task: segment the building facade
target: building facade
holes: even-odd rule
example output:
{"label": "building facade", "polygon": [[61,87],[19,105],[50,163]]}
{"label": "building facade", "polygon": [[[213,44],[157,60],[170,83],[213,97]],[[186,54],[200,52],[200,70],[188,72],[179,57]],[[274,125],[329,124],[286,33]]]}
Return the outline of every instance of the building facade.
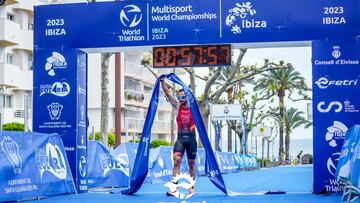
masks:
{"label": "building facade", "polygon": [[[42,3],[42,2],[35,0],[11,0],[6,2],[6,4],[0,7],[0,115],[1,123],[14,122],[19,122],[24,123],[24,117],[25,113],[24,108],[24,99],[28,99],[30,107],[32,99],[31,96],[33,84],[32,74],[33,76],[33,35],[34,17],[33,6]],[[31,110],[28,110],[28,116],[29,126],[31,126]]]}

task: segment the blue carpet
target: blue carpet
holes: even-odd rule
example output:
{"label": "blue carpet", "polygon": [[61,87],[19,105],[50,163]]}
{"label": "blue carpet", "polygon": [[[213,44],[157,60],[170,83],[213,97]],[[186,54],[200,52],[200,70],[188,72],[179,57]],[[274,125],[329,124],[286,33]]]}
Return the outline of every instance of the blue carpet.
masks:
{"label": "blue carpet", "polygon": [[[290,202],[323,203],[341,202],[341,196],[336,194],[327,196],[315,195],[311,194],[312,184],[312,167],[308,166],[302,166],[298,167],[280,167],[255,171],[246,171],[234,174],[227,174],[223,176],[226,184],[229,189],[238,192],[255,192],[273,190],[279,190],[286,191],[286,194],[270,195],[251,195],[231,197],[226,196],[221,192],[211,183],[207,177],[201,177],[196,179],[195,189],[196,191],[195,195],[186,201],[190,203],[231,202],[254,202],[258,203],[265,202]],[[130,196],[119,194],[110,194],[106,191],[98,191],[75,195],[65,195],[46,198],[41,200],[41,203],[46,202],[67,202],[76,203],[80,202],[89,203],[125,202],[138,203],[159,203],[182,202],[174,197],[169,197],[165,196],[166,188],[161,184],[144,184],[137,194]]]}

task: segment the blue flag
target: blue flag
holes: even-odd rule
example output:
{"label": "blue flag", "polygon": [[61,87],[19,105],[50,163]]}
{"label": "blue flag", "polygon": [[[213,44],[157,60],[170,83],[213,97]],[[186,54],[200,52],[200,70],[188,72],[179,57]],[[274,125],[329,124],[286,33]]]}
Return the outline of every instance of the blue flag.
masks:
{"label": "blue flag", "polygon": [[221,153],[222,150],[220,146],[221,136],[219,122],[217,121],[215,121],[215,126],[214,124],[215,129],[216,143],[216,144],[218,151],[220,151]]}
{"label": "blue flag", "polygon": [[242,138],[242,144],[243,154],[245,154],[246,150],[246,119],[244,115],[242,117],[242,129],[243,133]]}
{"label": "blue flag", "polygon": [[[121,192],[124,194],[133,194],[137,192],[140,188],[144,181],[147,175],[148,171],[149,154],[151,135],[151,130],[155,116],[158,104],[159,91],[160,85],[160,81],[159,77],[156,82],[152,95],[143,129],[141,136],[141,141],[138,148],[133,171],[132,171],[130,183],[130,188]],[[226,194],[228,194],[226,187],[221,174],[208,138],[207,132],[200,113],[195,96],[192,92],[175,74],[171,73],[172,74],[165,75],[168,79],[177,84],[182,86],[184,90],[185,94],[190,105],[190,109],[201,140],[204,146],[205,151],[206,155],[205,168],[205,172],[210,179],[213,184]]]}

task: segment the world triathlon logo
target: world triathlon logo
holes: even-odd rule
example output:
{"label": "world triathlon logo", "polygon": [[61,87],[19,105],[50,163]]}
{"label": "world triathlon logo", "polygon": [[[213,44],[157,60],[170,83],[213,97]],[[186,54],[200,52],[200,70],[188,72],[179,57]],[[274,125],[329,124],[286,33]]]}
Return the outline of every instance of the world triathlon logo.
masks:
{"label": "world triathlon logo", "polygon": [[348,129],[346,125],[338,121],[334,121],[332,126],[331,126],[327,128],[327,132],[325,138],[328,143],[329,141],[329,145],[332,147],[337,147],[338,145],[337,141],[338,142],[339,142],[345,138],[345,135]]}
{"label": "world triathlon logo", "polygon": [[[178,189],[180,188],[184,188],[182,189],[188,190],[193,187],[194,187],[195,183],[194,179],[189,175],[184,173],[183,174],[179,174],[175,177],[173,179],[171,182],[168,182],[163,186],[169,188],[169,190],[176,198],[183,199],[187,199],[193,196],[194,194],[195,193],[182,192]],[[180,180],[186,180],[181,182],[180,181]]]}
{"label": "world triathlon logo", "polygon": [[120,16],[120,20],[122,24],[126,27],[132,28],[137,26],[141,21],[142,20],[142,16],[141,9],[138,7],[134,5],[126,5],[122,11],[121,9]]}
{"label": "world triathlon logo", "polygon": [[58,69],[67,69],[67,64],[66,60],[63,55],[57,52],[53,52],[51,56],[47,58],[47,62],[45,66],[45,70],[47,71],[48,75],[53,76],[55,76],[55,70]]}
{"label": "world triathlon logo", "polygon": [[235,7],[230,9],[226,18],[226,25],[231,28],[231,32],[234,34],[240,34],[245,29],[267,28],[267,22],[263,20],[256,20],[251,18],[251,17],[256,15],[256,11],[251,4],[251,2],[243,2],[241,3],[236,3]]}
{"label": "world triathlon logo", "polygon": [[340,157],[340,152],[335,152],[337,153],[333,153],[331,157],[328,158],[327,163],[327,168],[329,173],[333,175],[335,175],[338,161],[339,161]]}

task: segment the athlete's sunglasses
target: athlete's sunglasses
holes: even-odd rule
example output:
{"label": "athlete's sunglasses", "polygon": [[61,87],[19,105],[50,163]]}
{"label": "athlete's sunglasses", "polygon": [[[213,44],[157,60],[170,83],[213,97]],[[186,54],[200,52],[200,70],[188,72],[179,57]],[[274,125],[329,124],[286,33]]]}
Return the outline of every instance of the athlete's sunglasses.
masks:
{"label": "athlete's sunglasses", "polygon": [[180,96],[177,96],[178,101],[179,100],[182,100],[186,98],[186,96],[184,95]]}

